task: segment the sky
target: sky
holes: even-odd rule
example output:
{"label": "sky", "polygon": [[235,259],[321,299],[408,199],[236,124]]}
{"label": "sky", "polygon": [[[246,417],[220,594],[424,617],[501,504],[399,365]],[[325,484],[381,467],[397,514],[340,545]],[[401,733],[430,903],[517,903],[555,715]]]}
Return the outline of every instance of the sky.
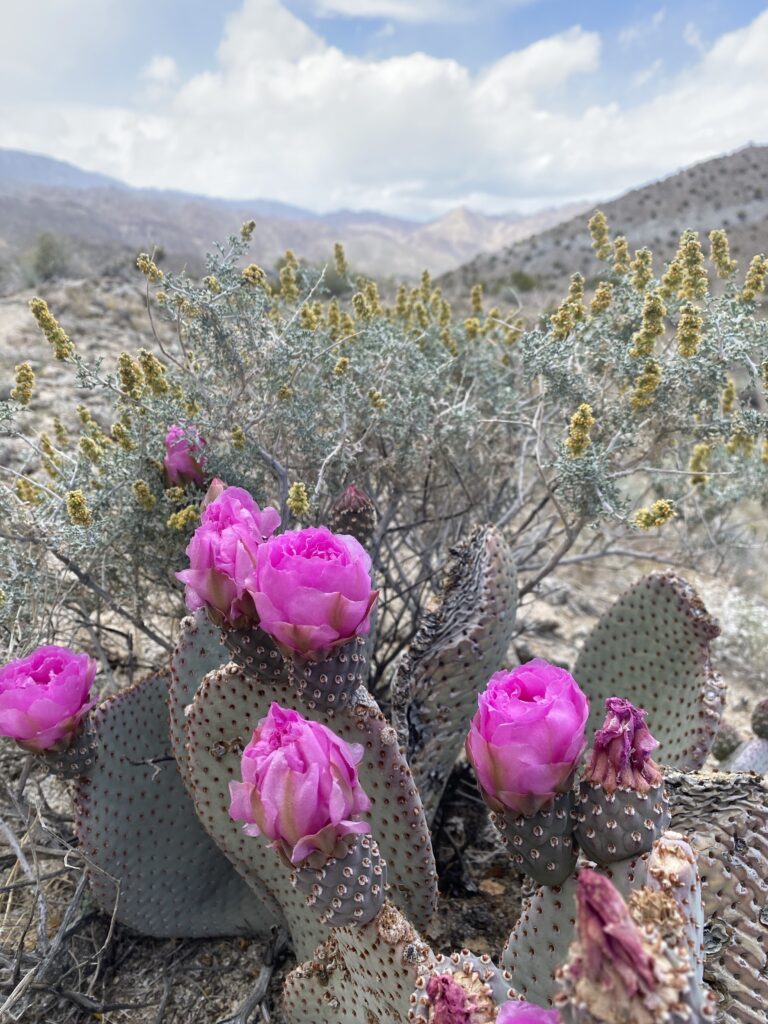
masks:
{"label": "sky", "polygon": [[145,187],[171,188],[227,198],[272,198],[322,212],[341,208],[374,210],[425,221],[460,205],[488,213],[527,212],[580,199],[604,199],[747,143],[768,143],[768,2],[753,0],[412,0],[94,0],[3,0],[0,45],[0,146],[38,152]]}

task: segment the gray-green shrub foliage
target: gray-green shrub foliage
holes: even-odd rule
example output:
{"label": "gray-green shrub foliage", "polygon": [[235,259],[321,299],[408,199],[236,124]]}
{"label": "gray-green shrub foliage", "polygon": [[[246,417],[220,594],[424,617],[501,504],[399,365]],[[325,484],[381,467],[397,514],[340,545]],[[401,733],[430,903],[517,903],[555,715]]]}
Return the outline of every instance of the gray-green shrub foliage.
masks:
{"label": "gray-green shrub foliage", "polygon": [[[255,264],[245,268],[249,227],[208,257],[208,273],[201,282],[181,274],[163,276],[148,257],[138,260],[148,279],[147,347],[162,361],[162,371],[136,353],[124,353],[117,368],[90,364],[77,353],[60,352],[79,385],[106,400],[109,416],[83,413],[72,440],[25,435],[25,406],[12,398],[0,405],[1,429],[36,470],[32,475],[21,458],[3,476],[2,627],[6,643],[22,648],[82,626],[114,628],[167,643],[182,600],[176,579],[203,491],[168,489],[161,474],[165,433],[171,424],[189,425],[206,439],[207,474],[250,489],[257,501],[279,506],[285,526],[293,525],[287,499],[291,483],[303,481],[311,498],[306,520],[323,521],[335,496],[351,481],[372,495],[380,517],[373,551],[382,582],[380,674],[412,635],[425,598],[441,584],[434,572],[447,548],[476,524],[490,520],[502,526],[513,543],[525,593],[558,564],[616,552],[648,554],[652,529],[663,529],[664,550],[681,558],[722,558],[731,547],[763,540],[757,512],[768,485],[768,328],[757,312],[760,292],[729,271],[724,293],[714,297],[688,235],[677,263],[662,281],[606,260],[605,289],[591,311],[578,276],[558,312],[525,329],[516,314],[483,308],[477,292],[473,317],[457,317],[428,277],[385,307],[373,282],[358,279],[351,301],[329,300],[321,275],[288,256],[273,287]],[[685,341],[675,335],[686,303],[695,307],[702,325]],[[666,312],[654,328],[647,297],[661,287]],[[89,513],[72,521],[71,492],[81,491]],[[591,424],[585,432],[572,418],[586,404]],[[752,264],[752,285],[765,267]]]}

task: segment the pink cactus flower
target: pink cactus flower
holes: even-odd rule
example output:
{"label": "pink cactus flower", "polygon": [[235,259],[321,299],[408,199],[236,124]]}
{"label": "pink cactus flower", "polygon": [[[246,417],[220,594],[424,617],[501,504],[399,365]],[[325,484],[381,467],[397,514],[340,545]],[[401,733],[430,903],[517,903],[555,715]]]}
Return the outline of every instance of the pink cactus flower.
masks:
{"label": "pink cactus flower", "polygon": [[508,1001],[500,1007],[496,1020],[496,1024],[561,1024],[561,1015],[557,1009],[544,1009],[536,1005],[523,1001]]}
{"label": "pink cactus flower", "polygon": [[272,507],[261,509],[246,490],[228,486],[203,508],[200,524],[190,541],[186,551],[191,567],[175,575],[186,586],[186,605],[191,611],[205,607],[212,619],[220,624],[239,626],[256,621],[256,612],[246,584],[255,569],[258,549],[280,523],[279,513]]}
{"label": "pink cactus flower", "polygon": [[546,805],[558,794],[570,790],[575,767],[585,746],[585,726],[588,715],[588,700],[571,675],[559,667],[537,659],[510,671],[499,671],[492,676],[485,691],[478,698],[478,710],[472,721],[466,744],[467,755],[475,770],[481,790],[490,807],[499,812],[507,811],[531,816]]}
{"label": "pink cactus flower", "polygon": [[593,747],[588,759],[584,777],[586,782],[602,785],[610,794],[620,787],[633,789],[645,794],[651,786],[658,785],[662,780],[662,774],[658,766],[651,758],[651,754],[658,744],[645,723],[645,711],[637,708],[629,701],[618,697],[611,697],[606,700],[606,716],[603,726],[596,734]]}
{"label": "pink cactus flower", "polygon": [[203,452],[206,443],[193,426],[172,425],[167,432],[165,439],[166,454],[163,461],[168,486],[182,486],[188,482],[201,486],[204,478],[203,471],[206,462]]}
{"label": "pink cactus flower", "polygon": [[297,712],[272,703],[267,716],[261,720],[244,752],[241,763],[242,782],[230,782],[230,817],[246,823],[244,830],[248,835],[263,835],[270,839],[295,866],[314,854],[323,860],[343,852],[342,843],[345,836],[370,833],[370,825],[358,817],[372,806],[358,780],[357,766],[364,755],[360,744],[348,744],[323,725],[305,719]]}
{"label": "pink cactus flower", "polygon": [[97,670],[97,662],[85,654],[78,654],[65,647],[51,645],[40,647],[24,658],[13,661],[0,669],[0,735],[12,738],[25,749],[37,753],[51,749],[62,750],[68,746],[83,716],[93,705],[88,696]]}
{"label": "pink cactus flower", "polygon": [[249,586],[262,628],[286,648],[306,658],[321,660],[334,648],[359,635],[369,633],[370,614],[379,592],[371,589],[370,571],[371,560],[359,542],[351,536],[331,533],[326,527],[287,531],[272,538],[258,549],[257,568]]}

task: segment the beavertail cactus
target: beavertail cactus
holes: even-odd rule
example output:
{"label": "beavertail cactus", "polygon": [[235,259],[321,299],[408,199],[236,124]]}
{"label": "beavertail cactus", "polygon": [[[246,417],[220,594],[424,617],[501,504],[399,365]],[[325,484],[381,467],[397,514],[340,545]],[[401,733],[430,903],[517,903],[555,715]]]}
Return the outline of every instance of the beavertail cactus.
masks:
{"label": "beavertail cactus", "polygon": [[579,790],[576,834],[579,844],[587,856],[603,865],[648,851],[669,823],[669,808],[661,771],[650,755],[658,745],[645,724],[645,712],[637,709],[629,701],[614,697],[606,700],[606,717],[602,728],[597,732]]}
{"label": "beavertail cactus", "polygon": [[464,745],[468,722],[477,707],[477,695],[485,686],[490,676],[505,663],[515,624],[517,601],[516,573],[512,551],[499,530],[488,525],[477,530],[468,541],[452,549],[453,560],[446,573],[447,580],[438,610],[426,615],[413,642],[400,663],[392,684],[392,719],[405,750],[429,820],[433,818],[452,769]]}
{"label": "beavertail cactus", "polygon": [[641,929],[634,921],[622,897],[607,877],[583,867],[579,873],[577,890],[576,939],[561,973],[562,993],[556,1000],[565,1024],[621,1024],[631,1021],[635,1024],[671,1024],[685,1019],[684,995],[688,986],[688,959],[680,963],[658,934]]}
{"label": "beavertail cactus", "polygon": [[587,639],[572,671],[589,698],[591,710],[588,728],[590,741],[601,724],[605,699],[619,695],[648,712],[649,725],[659,743],[658,759],[661,764],[693,771],[703,765],[718,728],[724,704],[724,689],[710,662],[710,643],[721,631],[692,587],[672,572],[651,573],[632,586],[600,620]]}
{"label": "beavertail cactus", "polygon": [[511,995],[508,980],[487,955],[478,958],[467,949],[447,956],[438,954],[430,971],[421,975],[411,998],[412,1008],[408,1016],[408,1021],[426,1021],[432,1024],[493,1024],[497,1019],[497,1007],[507,1001]]}
{"label": "beavertail cactus", "polygon": [[559,884],[573,871],[577,852],[572,839],[573,826],[571,789],[577,764],[584,747],[584,730],[588,712],[587,699],[569,673],[545,662],[533,661],[510,672],[499,672],[492,676],[485,691],[478,697],[478,710],[472,722],[466,744],[467,755],[476,772],[481,793],[494,813],[493,819],[509,848],[514,863],[541,884]]}
{"label": "beavertail cactus", "polygon": [[363,547],[367,546],[372,537],[376,526],[377,518],[374,503],[366,493],[352,483],[335,502],[331,509],[328,521],[329,528],[336,534],[352,535]]}

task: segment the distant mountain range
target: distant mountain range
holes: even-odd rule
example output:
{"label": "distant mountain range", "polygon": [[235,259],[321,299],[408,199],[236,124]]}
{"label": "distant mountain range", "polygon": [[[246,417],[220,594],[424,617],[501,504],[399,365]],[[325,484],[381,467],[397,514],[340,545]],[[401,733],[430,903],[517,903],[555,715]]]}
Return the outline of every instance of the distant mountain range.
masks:
{"label": "distant mountain range", "polygon": [[194,273],[203,271],[205,251],[239,229],[241,223],[253,218],[257,223],[253,246],[253,259],[270,269],[288,247],[310,262],[325,263],[331,258],[335,241],[343,241],[353,270],[398,279],[414,278],[426,267],[435,275],[456,268],[479,253],[496,251],[566,220],[587,204],[580,203],[527,215],[488,216],[461,207],[427,224],[387,216],[376,212],[342,210],[322,215],[291,205],[264,199],[224,200],[173,191],[133,188],[118,180],[37,154],[0,149],[0,291],[9,292],[25,283],[38,238],[47,233],[59,240],[71,275],[87,275],[106,268],[129,265],[137,252],[162,246],[165,267],[187,266]]}
{"label": "distant mountain range", "polygon": [[[730,154],[696,164],[660,181],[629,192],[612,201],[598,204],[605,214],[614,235],[625,234],[632,250],[647,245],[653,252],[656,273],[674,255],[682,230],[697,229],[708,253],[707,233],[714,228],[726,228],[733,256],[739,261],[742,274],[754,253],[768,252],[768,146],[752,145]],[[482,282],[487,294],[512,303],[520,300],[533,311],[567,290],[568,275],[579,270],[588,281],[605,270],[594,256],[586,222],[597,207],[591,207],[572,218],[494,252],[480,254],[461,267],[444,275],[439,282],[449,294],[465,294],[474,282]]]}

